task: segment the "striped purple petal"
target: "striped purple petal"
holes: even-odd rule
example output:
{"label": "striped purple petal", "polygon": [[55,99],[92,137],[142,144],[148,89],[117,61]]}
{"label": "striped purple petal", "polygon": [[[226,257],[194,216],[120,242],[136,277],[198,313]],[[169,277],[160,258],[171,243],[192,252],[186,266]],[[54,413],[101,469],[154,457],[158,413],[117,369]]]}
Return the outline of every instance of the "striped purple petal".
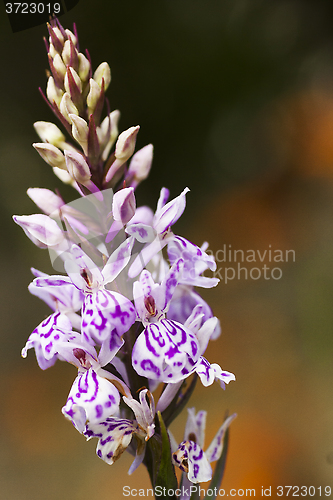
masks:
{"label": "striped purple petal", "polygon": [[93,368],[79,372],[73,384],[67,400],[66,404],[62,409],[62,413],[70,420],[80,433],[82,433],[87,420],[93,424],[95,424],[116,413],[119,409],[120,397],[119,393],[115,386],[107,380],[99,376]]}
{"label": "striped purple petal", "polygon": [[165,382],[175,382],[187,377],[191,368],[194,366],[199,356],[198,344],[194,335],[182,325],[173,321],[165,320],[161,320],[160,322],[149,324],[139,336],[133,348],[132,355],[132,364],[137,373],[148,378]]}

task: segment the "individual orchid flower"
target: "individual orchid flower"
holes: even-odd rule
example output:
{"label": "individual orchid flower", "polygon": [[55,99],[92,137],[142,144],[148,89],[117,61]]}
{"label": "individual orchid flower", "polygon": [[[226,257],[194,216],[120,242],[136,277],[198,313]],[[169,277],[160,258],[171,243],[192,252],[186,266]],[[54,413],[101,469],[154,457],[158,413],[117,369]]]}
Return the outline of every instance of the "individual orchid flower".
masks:
{"label": "individual orchid flower", "polygon": [[183,267],[183,262],[180,258],[173,266],[160,284],[155,284],[149,271],[142,271],[139,281],[135,282],[133,288],[134,299],[137,313],[145,328],[135,342],[132,353],[132,364],[137,373],[150,379],[162,382],[177,382],[187,377],[199,358],[199,347],[195,335],[186,327],[174,321],[166,319],[166,312]]}
{"label": "individual orchid flower", "polygon": [[[155,426],[154,422],[155,416],[155,407],[153,395],[146,389],[140,391],[139,398],[140,402],[132,398],[123,397],[124,402],[133,410],[135,416],[135,420],[129,420],[124,418],[110,417],[105,420],[95,424],[89,422],[84,430],[84,434],[88,440],[94,437],[99,438],[96,452],[98,456],[110,465],[120,458],[121,455],[129,445],[134,434],[137,441],[136,456],[129,470],[129,474],[132,474],[144,459],[146,442],[152,437],[155,431]],[[149,403],[147,402],[148,397]]]}
{"label": "individual orchid flower", "polygon": [[[200,411],[195,415],[195,408],[188,408],[188,417],[185,429],[184,439],[172,456],[175,465],[187,474],[188,480],[192,483],[199,483],[209,481],[212,477],[212,469],[210,464],[220,458],[223,450],[224,436],[227,429],[236,416],[236,414],[232,415],[225,420],[217,432],[207,450],[203,452],[205,433],[207,411]],[[172,443],[175,443],[174,437],[171,437]]]}
{"label": "individual orchid flower", "polygon": [[135,309],[131,301],[119,293],[105,288],[106,285],[114,281],[129,261],[134,240],[128,237],[112,254],[101,271],[79,246],[73,245],[71,249],[71,257],[65,261],[65,267],[69,276],[51,276],[47,278],[37,278],[34,282],[37,287],[61,287],[71,285],[82,291],[84,298],[82,309],[82,322],[81,329],[84,339],[92,345],[96,343],[101,346],[99,357],[103,365],[112,360],[115,355],[124,343],[122,336],[131,326],[134,322],[136,317]]}
{"label": "individual orchid flower", "polygon": [[122,380],[103,369],[102,364],[98,359],[95,349],[82,338],[78,338],[71,342],[63,343],[58,347],[60,354],[64,359],[78,367],[78,374],[73,384],[67,399],[66,405],[62,408],[62,412],[66,418],[70,419],[77,430],[82,434],[87,420],[92,424],[96,424],[102,420],[118,412],[119,408],[120,398],[118,388],[129,397],[131,397],[131,393],[126,385]]}
{"label": "individual orchid flower", "polygon": [[129,269],[129,277],[133,278],[137,276],[149,262],[155,254],[161,251],[174,237],[174,235],[171,230],[171,226],[178,220],[184,211],[186,203],[185,196],[190,189],[186,187],[179,196],[167,203],[169,196],[169,189],[162,188],[158,202],[156,211],[151,222],[151,225],[138,222],[131,222],[127,225],[126,232],[130,235],[134,236],[140,243],[148,243],[141,251],[132,264]]}
{"label": "individual orchid flower", "polygon": [[210,364],[202,355],[206,349],[209,341],[213,336],[219,322],[218,318],[214,317],[205,320],[202,306],[198,304],[193,310],[191,315],[184,324],[184,326],[194,333],[198,342],[200,357],[190,373],[196,372],[204,386],[210,386],[215,380],[219,381],[221,387],[225,390],[225,384],[235,380],[235,375],[230,372],[223,370],[217,363]]}
{"label": "individual orchid flower", "polygon": [[[209,244],[205,243],[200,248],[181,237],[177,236],[168,244],[168,255],[171,265],[176,260],[180,258],[184,259],[184,270],[169,307],[168,318],[184,323],[192,312],[196,305],[201,305],[204,309],[204,315],[205,319],[213,317],[212,310],[204,300],[194,288],[196,286],[207,288],[215,287],[218,283],[219,279],[212,277],[208,277],[201,275],[208,269],[216,271],[216,265],[214,257],[205,252]],[[217,322],[215,330],[211,338],[217,339],[221,332],[219,322]]]}

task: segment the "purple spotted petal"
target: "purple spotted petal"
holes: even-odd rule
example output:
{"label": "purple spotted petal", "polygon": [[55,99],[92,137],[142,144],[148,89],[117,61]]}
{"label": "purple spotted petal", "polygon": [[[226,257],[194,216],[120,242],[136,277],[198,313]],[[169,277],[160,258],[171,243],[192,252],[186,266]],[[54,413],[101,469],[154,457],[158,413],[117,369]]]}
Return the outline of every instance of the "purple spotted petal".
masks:
{"label": "purple spotted petal", "polygon": [[132,355],[132,364],[137,373],[150,379],[166,382],[176,382],[187,377],[191,368],[194,366],[198,358],[198,344],[194,335],[182,325],[168,320],[161,320],[160,322],[149,324],[139,336],[133,348]]}
{"label": "purple spotted petal", "polygon": [[196,443],[192,441],[183,441],[179,446],[177,451],[172,456],[175,464],[182,470],[188,474],[188,479],[193,483],[199,483],[209,481],[212,477],[212,469],[202,448]]}
{"label": "purple spotted petal", "polygon": [[66,418],[70,419],[79,432],[82,433],[87,420],[92,424],[96,424],[117,412],[119,408],[120,398],[119,392],[114,385],[107,380],[101,377],[91,368],[79,373],[73,384],[67,400],[66,405],[61,409]]}
{"label": "purple spotted petal", "polygon": [[150,226],[146,224],[141,223],[137,222],[139,223],[132,223],[128,225],[125,232],[131,236],[134,236],[135,239],[141,243],[145,243],[153,241],[156,235],[154,229]]}
{"label": "purple spotted petal", "polygon": [[[36,283],[35,279],[28,287],[30,293],[36,296],[48,304],[51,309],[65,312],[70,311],[77,311],[82,307],[83,299],[83,293],[75,287],[70,280],[65,282],[61,279],[61,284],[58,286],[49,285],[44,281],[45,286],[41,286],[42,281],[38,281],[39,285],[38,287]],[[53,278],[43,273],[45,275],[38,278]]]}
{"label": "purple spotted petal", "polygon": [[173,240],[168,245],[168,256],[171,264],[180,258],[184,259],[184,268],[181,280],[181,283],[194,286],[200,286],[206,288],[210,288],[216,286],[220,279],[201,276],[201,274],[208,269],[216,271],[216,263],[214,257],[208,254],[201,249],[184,238],[176,235]]}
{"label": "purple spotted petal", "polygon": [[126,297],[116,292],[102,289],[92,294],[87,294],[85,300],[82,311],[82,332],[85,338],[89,342],[96,342],[100,344],[111,336],[114,330],[119,337],[129,330],[136,318],[136,313],[133,304]]}
{"label": "purple spotted petal", "polygon": [[217,432],[210,445],[205,453],[209,462],[217,461],[221,456],[223,450],[224,438],[225,433],[227,429],[231,423],[237,415],[233,414],[225,420]]}
{"label": "purple spotted petal", "polygon": [[229,372],[222,370],[220,366],[214,363],[210,364],[202,355],[197,365],[195,370],[204,386],[210,386],[214,381],[216,379],[220,381],[220,384],[223,389],[225,388],[225,384],[235,380],[235,375]]}
{"label": "purple spotted petal", "polygon": [[99,423],[88,423],[83,433],[88,440],[95,437],[99,439],[96,450],[97,455],[108,464],[111,465],[117,460],[130,443],[132,438],[133,433],[138,431],[138,427],[136,423],[130,420],[113,417],[110,417]]}
{"label": "purple spotted petal", "polygon": [[69,320],[64,314],[58,312],[51,315],[38,325],[29,337],[27,342],[21,353],[24,358],[27,356],[27,350],[34,347],[35,350],[37,361],[41,369],[45,370],[54,364],[58,358],[58,345],[62,342],[66,342],[73,335],[71,322]]}

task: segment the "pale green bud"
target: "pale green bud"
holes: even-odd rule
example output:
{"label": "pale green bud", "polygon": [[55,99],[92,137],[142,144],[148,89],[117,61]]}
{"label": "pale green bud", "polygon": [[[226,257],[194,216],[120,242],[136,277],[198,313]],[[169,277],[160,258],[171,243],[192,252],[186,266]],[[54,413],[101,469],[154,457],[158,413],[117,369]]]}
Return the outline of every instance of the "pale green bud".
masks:
{"label": "pale green bud", "polygon": [[107,62],[102,62],[97,68],[93,76],[94,79],[97,84],[101,87],[102,83],[102,78],[104,78],[104,89],[105,91],[108,87],[111,81],[111,71],[109,66]]}
{"label": "pale green bud", "polygon": [[79,183],[83,184],[83,185],[89,181],[91,177],[91,173],[88,165],[81,153],[65,151],[65,157],[66,161],[67,169],[72,178]]}
{"label": "pale green bud", "polygon": [[[75,70],[71,67],[68,68],[68,69],[71,73],[78,88],[80,92],[81,94],[82,92],[82,85],[81,80],[79,76]],[[70,89],[68,77],[68,73],[67,70],[65,76],[64,81],[64,85],[66,92],[68,92],[70,95]]]}
{"label": "pale green bud", "polygon": [[121,133],[118,138],[115,149],[115,156],[117,160],[121,160],[124,163],[131,157],[135,149],[136,137],[140,127],[138,126],[135,127],[131,127],[127,130]]}
{"label": "pale green bud", "polygon": [[69,114],[69,117],[71,121],[72,125],[72,134],[75,140],[79,143],[83,150],[85,155],[89,154],[88,153],[88,127],[87,123],[84,119],[80,117],[75,114]]}
{"label": "pale green bud", "polygon": [[63,94],[63,91],[56,86],[54,80],[55,79],[51,76],[50,76],[47,83],[46,94],[48,99],[51,103],[55,102],[59,108]]}
{"label": "pale green bud", "polygon": [[[53,31],[56,36],[61,43],[62,44],[64,44],[64,38],[59,28],[57,27],[53,27]],[[50,44],[52,43],[52,39],[53,38],[49,37]]]}
{"label": "pale green bud", "polygon": [[53,167],[53,171],[56,176],[63,182],[66,184],[69,184],[73,186],[75,185],[75,181],[68,172],[69,171],[65,170],[55,167]]}
{"label": "pale green bud", "polygon": [[90,67],[90,63],[88,59],[82,53],[78,53],[78,58],[79,64],[78,73],[80,77],[83,82],[87,81],[89,75]]}
{"label": "pale green bud", "polygon": [[65,158],[62,152],[58,148],[51,144],[47,143],[34,143],[33,146],[44,160],[51,166],[66,170],[66,165]]}
{"label": "pale green bud", "polygon": [[53,64],[55,69],[59,75],[63,78],[65,77],[66,71],[66,67],[61,57],[57,52],[53,59]]}
{"label": "pale green bud", "polygon": [[66,40],[66,41],[64,45],[63,50],[61,55],[64,62],[66,66],[70,64],[71,54],[71,45],[69,40]]}
{"label": "pale green bud", "polygon": [[92,114],[94,111],[97,103],[100,96],[101,90],[100,86],[97,84],[95,80],[91,78],[90,81],[90,89],[86,100],[88,108],[88,114]]}
{"label": "pale green bud", "polygon": [[53,59],[57,53],[56,49],[55,49],[53,44],[51,42],[49,45],[49,50],[48,52],[52,58]]}
{"label": "pale green bud", "polygon": [[71,39],[74,46],[76,47],[77,45],[77,39],[75,35],[68,29],[65,30],[65,31],[67,35],[67,37]]}
{"label": "pale green bud", "polygon": [[70,95],[66,92],[63,96],[61,101],[60,104],[60,112],[69,123],[72,123],[70,118],[69,115],[72,114],[79,115],[78,109],[76,107],[72,101]]}
{"label": "pale green bud", "polygon": [[[118,128],[118,123],[120,116],[119,110],[114,110],[110,115],[105,118],[101,124],[97,129],[98,138],[100,143],[104,148],[102,155],[102,160],[106,161],[110,151],[119,133]],[[109,123],[109,117],[111,121],[111,127],[108,135]]]}
{"label": "pale green bud", "polygon": [[37,133],[42,140],[43,141],[51,144],[55,146],[61,147],[65,140],[65,136],[64,136],[59,128],[54,124],[50,122],[40,121],[34,123],[34,127]]}

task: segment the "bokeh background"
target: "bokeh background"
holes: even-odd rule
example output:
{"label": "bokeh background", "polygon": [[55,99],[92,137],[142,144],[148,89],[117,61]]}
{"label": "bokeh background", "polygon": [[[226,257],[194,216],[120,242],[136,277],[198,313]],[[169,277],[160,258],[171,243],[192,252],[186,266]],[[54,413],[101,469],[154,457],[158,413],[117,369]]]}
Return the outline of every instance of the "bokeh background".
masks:
{"label": "bokeh background", "polygon": [[[204,390],[199,383],[191,403],[198,409],[208,409],[207,446],[219,426],[227,409],[239,415],[232,425],[224,488],[255,488],[259,497],[262,488],[272,487],[273,499],[278,485],[303,485],[319,487],[333,486],[333,46],[332,0],[126,0],[119,2],[100,0],[80,0],[77,6],[60,19],[66,28],[77,22],[81,48],[89,48],[94,66],[108,60],[114,77],[108,92],[112,109],[121,109],[121,130],[140,123],[137,147],[153,142],[156,151],[150,177],[137,191],[138,202],[155,206],[161,186],[168,186],[174,198],[188,185],[187,208],[174,230],[199,245],[207,239],[213,252],[225,247],[245,250],[295,250],[296,260],[277,264],[283,271],[281,279],[235,279],[203,293],[222,322],[222,337],[209,347],[207,357],[236,374],[237,381],[222,391],[217,384]],[[0,488],[0,500],[121,499],[123,484],[135,488],[147,488],[150,482],[143,467],[130,477],[126,474],[132,458],[126,454],[111,468],[95,456],[95,442],[87,442],[60,413],[75,375],[75,368],[59,362],[44,373],[38,367],[32,351],[24,361],[19,353],[31,331],[48,312],[46,306],[27,293],[31,265],[52,273],[47,252],[35,248],[11,219],[11,214],[34,214],[35,207],[25,193],[28,187],[59,188],[69,201],[74,194],[60,183],[30,145],[37,140],[31,123],[54,118],[36,89],[40,86],[45,90],[47,61],[42,38],[47,33],[44,25],[13,34],[3,8],[0,18],[1,61],[0,178],[1,237]],[[172,427],[175,435],[181,442],[186,415],[180,416]],[[247,267],[263,267],[258,261]],[[236,266],[220,262],[219,267]],[[267,267],[276,266],[266,258]]]}

